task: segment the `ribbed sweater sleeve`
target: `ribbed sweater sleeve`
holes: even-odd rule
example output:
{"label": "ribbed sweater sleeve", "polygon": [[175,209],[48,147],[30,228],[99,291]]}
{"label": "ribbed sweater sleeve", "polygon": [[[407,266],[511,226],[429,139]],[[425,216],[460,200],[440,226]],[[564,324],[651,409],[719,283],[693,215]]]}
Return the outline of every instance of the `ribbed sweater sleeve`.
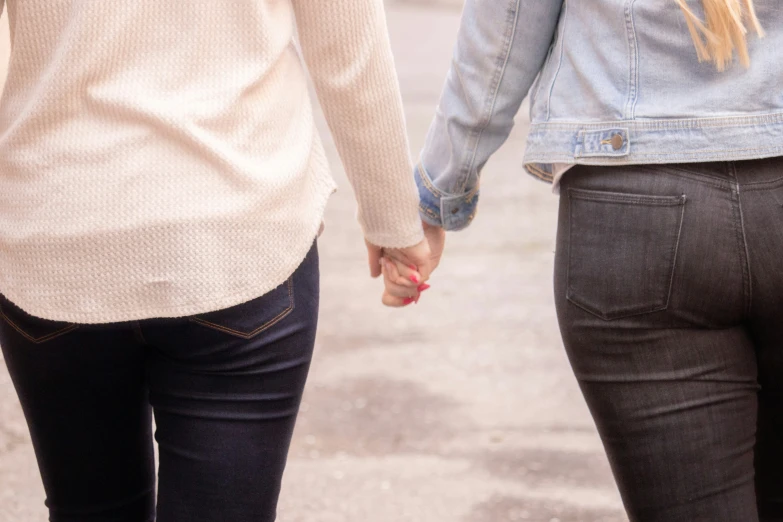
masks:
{"label": "ribbed sweater sleeve", "polygon": [[417,189],[411,175],[411,162],[399,85],[392,54],[382,0],[293,0],[302,51],[346,172],[355,192],[359,207],[359,218],[367,241],[382,247],[405,247],[418,243],[424,237],[419,217]]}

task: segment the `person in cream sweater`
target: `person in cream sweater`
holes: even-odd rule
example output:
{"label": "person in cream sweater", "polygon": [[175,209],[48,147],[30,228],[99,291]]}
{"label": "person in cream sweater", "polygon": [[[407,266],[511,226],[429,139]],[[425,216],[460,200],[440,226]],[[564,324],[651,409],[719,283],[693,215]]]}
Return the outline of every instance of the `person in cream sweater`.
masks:
{"label": "person in cream sweater", "polygon": [[[413,178],[399,90],[381,0],[299,0],[163,1],[7,0],[12,46],[7,83],[0,107],[0,343],[32,435],[52,521],[205,521],[273,521],[286,455],[313,348],[317,318],[319,278],[316,240],[327,200],[335,188],[313,118],[305,68],[306,64],[356,196],[372,274],[378,276],[384,254],[406,261],[408,285],[393,299],[417,300],[434,264],[418,211],[419,198]],[[157,501],[151,417],[154,411],[160,454]],[[302,53],[293,40],[297,28]]]}

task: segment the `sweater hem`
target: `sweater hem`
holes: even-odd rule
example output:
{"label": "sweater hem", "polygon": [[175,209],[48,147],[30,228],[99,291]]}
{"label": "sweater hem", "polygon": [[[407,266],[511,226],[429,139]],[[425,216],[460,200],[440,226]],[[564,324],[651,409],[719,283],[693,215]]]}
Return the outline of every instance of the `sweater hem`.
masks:
{"label": "sweater hem", "polygon": [[[59,293],[44,292],[49,289],[75,285],[60,285],[57,280],[42,278],[41,282],[20,281],[21,284],[4,284],[0,291],[6,298],[28,314],[43,319],[74,324],[109,324],[160,318],[179,318],[192,316],[232,307],[264,295],[286,281],[299,267],[317,239],[329,199],[337,188],[327,173],[327,179],[317,180],[318,187],[312,217],[305,224],[291,227],[296,231],[291,242],[281,240],[276,259],[278,268],[265,268],[260,260],[269,250],[261,248],[256,251],[241,250],[220,252],[225,258],[245,259],[242,267],[229,261],[225,269],[217,273],[207,271],[201,272],[192,267],[216,256],[206,254],[191,243],[191,248],[201,256],[184,256],[190,261],[174,269],[177,274],[183,269],[188,273],[191,284],[180,285],[166,291],[146,290],[143,285],[131,280],[124,288],[121,283],[109,284],[100,292],[94,292],[87,295],[83,292]],[[48,267],[41,265],[41,271],[51,273],[69,273],[69,267],[77,271],[79,280],[86,280],[88,274],[100,269],[77,269],[74,264],[62,263],[62,259],[53,258]],[[172,245],[184,237],[193,242],[199,237],[198,226],[192,225],[174,229]],[[242,289],[221,294],[216,291],[202,290],[201,282],[212,282],[216,280],[226,282]],[[204,226],[200,237],[211,238],[216,229]],[[256,236],[260,239],[266,235],[259,224]],[[121,243],[121,239],[105,245],[107,253],[114,244]],[[115,279],[109,274],[99,278],[111,282]],[[172,262],[179,256],[175,253],[165,260]],[[42,292],[20,290],[38,287]],[[128,303],[144,303],[139,306],[122,306]],[[117,273],[123,274],[121,266]],[[258,257],[258,267],[254,261]]]}

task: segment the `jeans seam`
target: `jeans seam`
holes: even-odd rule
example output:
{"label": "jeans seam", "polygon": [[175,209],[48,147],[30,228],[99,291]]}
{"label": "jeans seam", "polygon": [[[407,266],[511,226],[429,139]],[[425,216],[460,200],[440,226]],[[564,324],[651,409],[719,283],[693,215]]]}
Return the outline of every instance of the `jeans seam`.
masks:
{"label": "jeans seam", "polygon": [[670,306],[676,273],[682,235],[684,224],[685,214],[687,206],[687,197],[684,193],[682,196],[682,208],[681,210],[679,227],[677,233],[677,239],[672,252],[672,260],[670,270],[669,288],[668,289],[666,303],[666,309],[668,310]]}
{"label": "jeans seam", "polygon": [[727,167],[734,180],[734,185],[732,189],[732,195],[733,203],[732,208],[734,215],[738,252],[742,269],[744,298],[745,302],[744,307],[746,316],[750,316],[752,304],[752,282],[751,278],[749,253],[740,196],[740,185],[737,177],[736,164],[732,161]]}
{"label": "jeans seam", "polygon": [[620,165],[597,165],[577,164],[573,167],[592,168],[618,168],[643,170],[652,174],[669,176],[690,179],[698,183],[704,183],[719,189],[727,190],[731,190],[731,180],[727,177],[723,178],[694,170],[680,167],[679,164],[642,164]]}
{"label": "jeans seam", "polygon": [[663,164],[649,165],[634,165],[633,167],[652,172],[662,174],[667,174],[682,177],[698,178],[693,181],[705,183],[724,190],[731,187],[729,179],[708,173],[688,168],[687,165],[677,164]]}
{"label": "jeans seam", "polygon": [[783,176],[781,176],[771,180],[759,181],[749,181],[742,184],[746,192],[751,191],[765,190],[771,185],[781,184],[783,181]]}
{"label": "jeans seam", "polygon": [[135,321],[133,328],[134,334],[139,342],[144,346],[148,346],[149,344],[146,339],[143,333],[140,321]]}
{"label": "jeans seam", "polygon": [[663,207],[680,206],[684,205],[685,200],[683,195],[677,196],[657,196],[629,194],[613,192],[594,191],[590,190],[569,188],[568,190],[572,199],[579,199],[588,201],[592,201],[616,203],[627,203],[637,205],[657,207]]}

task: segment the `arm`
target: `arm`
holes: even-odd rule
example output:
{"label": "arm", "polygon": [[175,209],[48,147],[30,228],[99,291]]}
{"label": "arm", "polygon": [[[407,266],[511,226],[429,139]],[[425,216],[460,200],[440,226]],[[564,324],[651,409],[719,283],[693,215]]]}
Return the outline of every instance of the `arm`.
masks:
{"label": "arm", "polygon": [[480,172],[490,157],[507,139],[513,127],[514,118],[544,62],[553,39],[563,0],[467,0],[465,6],[452,64],[440,102],[415,174],[421,198],[421,217],[427,223],[450,230],[457,230],[467,227],[475,214],[478,201]]}
{"label": "arm", "polygon": [[366,240],[377,246],[400,248],[418,244],[423,238],[422,226],[418,213],[418,197],[416,187],[410,176],[411,163],[399,86],[391,50],[382,0],[293,0],[302,51],[347,174],[354,189],[359,206],[359,216]]}

